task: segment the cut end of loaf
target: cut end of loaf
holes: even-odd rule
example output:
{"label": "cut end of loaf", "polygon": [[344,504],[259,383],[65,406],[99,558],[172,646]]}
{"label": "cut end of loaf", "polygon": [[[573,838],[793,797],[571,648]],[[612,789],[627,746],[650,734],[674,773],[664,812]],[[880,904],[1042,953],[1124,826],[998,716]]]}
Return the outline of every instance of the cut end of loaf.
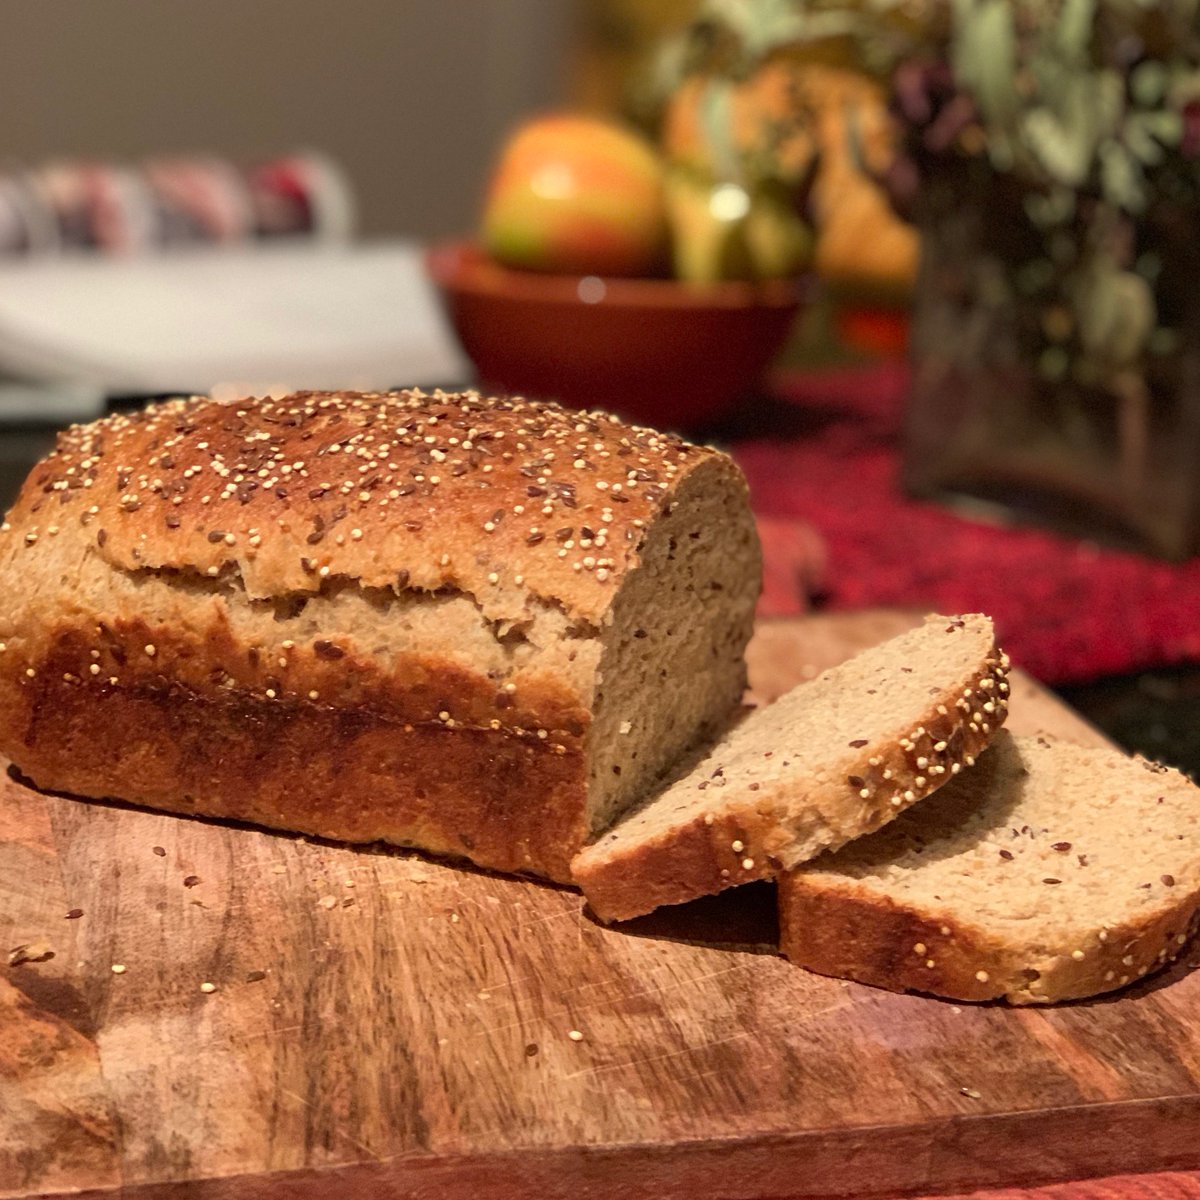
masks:
{"label": "cut end of loaf", "polygon": [[605,827],[652,788],[696,743],[708,743],[736,712],[746,686],[745,649],[751,635],[761,579],[761,551],[743,477],[729,459],[715,457],[699,464],[676,488],[674,505],[651,526],[639,547],[639,564],[627,574],[613,604],[610,623],[601,631],[602,657],[598,666],[593,719],[589,735],[589,837]]}
{"label": "cut end of loaf", "polygon": [[973,763],[1006,717],[1008,658],[996,649],[991,619],[974,614],[967,617],[930,616],[921,627],[863,653],[750,715],[701,761],[581,853],[571,870],[597,916],[606,921],[622,920],[778,873],[883,825]]}
{"label": "cut end of loaf", "polygon": [[966,1001],[1004,1000],[1013,1004],[1044,1004],[1116,991],[1161,969],[1182,954],[1200,919],[1200,790],[1178,773],[1119,753],[1002,733],[974,769],[883,830],[779,878],[781,950],[792,962],[818,972],[897,991],[913,991]]}

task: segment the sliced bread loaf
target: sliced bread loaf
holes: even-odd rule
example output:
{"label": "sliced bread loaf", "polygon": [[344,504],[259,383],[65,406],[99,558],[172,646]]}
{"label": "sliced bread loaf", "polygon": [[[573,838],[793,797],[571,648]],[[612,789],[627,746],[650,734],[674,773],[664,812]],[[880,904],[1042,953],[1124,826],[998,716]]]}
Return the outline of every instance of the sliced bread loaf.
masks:
{"label": "sliced bread loaf", "polygon": [[169,401],[62,432],[55,450],[33,469],[0,532],[0,750],[41,787],[355,842],[384,841],[568,883],[572,856],[669,772],[680,755],[722,730],[741,701],[762,563],[744,477],[726,455],[600,415],[517,398],[409,390],[391,393],[311,392],[225,404],[203,397]]}
{"label": "sliced bread loaf", "polygon": [[1197,924],[1200,901],[1200,790],[1178,772],[1112,750],[1080,747],[1043,738],[1014,738],[1004,730],[973,769],[885,828],[780,878],[781,949],[789,959],[812,970],[895,990],[915,990],[963,1000],[1005,999],[1016,1004],[1049,1003],[1113,990],[1164,966],[1180,953]]}
{"label": "sliced bread loaf", "polygon": [[775,874],[881,826],[972,762],[1005,718],[1007,658],[996,649],[992,621],[981,614],[962,617],[931,616],[917,628],[876,647],[798,687],[769,706],[753,712],[702,759],[579,854],[572,863],[572,874],[600,919],[617,921]]}

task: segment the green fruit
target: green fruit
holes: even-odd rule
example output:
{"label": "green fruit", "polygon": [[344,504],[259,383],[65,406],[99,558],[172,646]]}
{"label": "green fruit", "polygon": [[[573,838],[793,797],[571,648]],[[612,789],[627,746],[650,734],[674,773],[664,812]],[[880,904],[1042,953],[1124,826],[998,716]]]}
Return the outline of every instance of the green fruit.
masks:
{"label": "green fruit", "polygon": [[793,210],[766,198],[755,198],[746,219],[744,234],[757,279],[793,278],[806,269],[812,258],[814,239],[810,228]]}
{"label": "green fruit", "polygon": [[782,198],[769,191],[752,193],[735,183],[718,183],[685,169],[674,169],[667,177],[666,190],[668,217],[671,230],[674,273],[682,281],[701,284],[730,280],[756,280],[793,277],[807,267],[811,258],[813,239],[808,227]]}
{"label": "green fruit", "polygon": [[744,218],[750,202],[746,194],[734,185],[725,185],[725,190],[714,188],[712,184],[689,173],[677,171],[668,176],[666,192],[669,225],[671,232],[674,273],[682,281],[699,284],[712,283],[727,279],[750,278],[752,265],[745,237]]}

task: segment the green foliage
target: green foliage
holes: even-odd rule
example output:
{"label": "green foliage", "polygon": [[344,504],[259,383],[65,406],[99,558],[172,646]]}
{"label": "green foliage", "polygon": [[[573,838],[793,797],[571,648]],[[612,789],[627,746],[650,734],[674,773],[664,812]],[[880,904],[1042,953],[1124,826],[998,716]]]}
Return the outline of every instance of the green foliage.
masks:
{"label": "green foliage", "polygon": [[[979,143],[997,170],[1015,172],[1036,188],[1064,187],[1093,193],[1134,216],[1146,207],[1150,176],[1181,143],[1183,105],[1200,98],[1200,0],[703,0],[697,18],[680,40],[665,48],[660,63],[664,88],[693,72],[742,79],[773,54],[838,47],[842,57],[886,75],[900,62],[940,56],[951,65],[957,85],[974,100],[982,133]],[[1126,62],[1131,45],[1143,47]]]}
{"label": "green foliage", "polygon": [[954,36],[950,49],[950,62],[960,86],[971,93],[985,121],[998,130],[1008,132],[1019,110],[1019,100],[1015,88],[1017,44],[1012,7],[1008,0],[953,0]]}
{"label": "green foliage", "polygon": [[[1005,308],[1017,302],[1043,314],[1043,339],[1035,357],[1044,379],[1101,382],[1135,371],[1146,355],[1169,354],[1178,342],[1177,331],[1160,323],[1155,277],[1146,247],[1133,251],[1149,205],[1175,205],[1174,228],[1193,220],[1200,201],[1200,130],[1188,125],[1200,121],[1200,0],[704,0],[698,21],[666,56],[684,74],[698,69],[710,77],[743,78],[773,55],[810,56],[875,71],[883,78],[905,66],[905,87],[928,87],[928,103],[911,102],[906,148],[925,175],[937,214],[963,199],[946,180],[958,180],[981,204],[980,180],[1015,182],[1025,216],[1037,234],[1018,261],[1006,263],[974,297],[980,306]],[[720,114],[713,108],[710,138],[718,145]]]}

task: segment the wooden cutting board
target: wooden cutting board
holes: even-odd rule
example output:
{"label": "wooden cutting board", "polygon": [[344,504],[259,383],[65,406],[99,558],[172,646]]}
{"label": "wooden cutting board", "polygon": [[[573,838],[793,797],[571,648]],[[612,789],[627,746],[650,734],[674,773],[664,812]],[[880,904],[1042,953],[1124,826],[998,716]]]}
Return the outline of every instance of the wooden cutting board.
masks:
{"label": "wooden cutting board", "polygon": [[[954,1004],[812,977],[775,957],[772,891],[762,884],[609,930],[590,921],[573,892],[446,866],[407,853],[354,849],[40,794],[7,777],[0,788],[0,950],[27,946],[0,978],[0,1196],[112,1195],[266,1200],[369,1197],[710,1198],[895,1195],[1200,1164],[1200,977],[1184,965],[1114,997],[1045,1011]],[[753,683],[764,698],[910,623],[903,614],[860,614],[763,625],[753,647]],[[1010,726],[1096,742],[1098,734],[1026,678],[1015,684]]]}

